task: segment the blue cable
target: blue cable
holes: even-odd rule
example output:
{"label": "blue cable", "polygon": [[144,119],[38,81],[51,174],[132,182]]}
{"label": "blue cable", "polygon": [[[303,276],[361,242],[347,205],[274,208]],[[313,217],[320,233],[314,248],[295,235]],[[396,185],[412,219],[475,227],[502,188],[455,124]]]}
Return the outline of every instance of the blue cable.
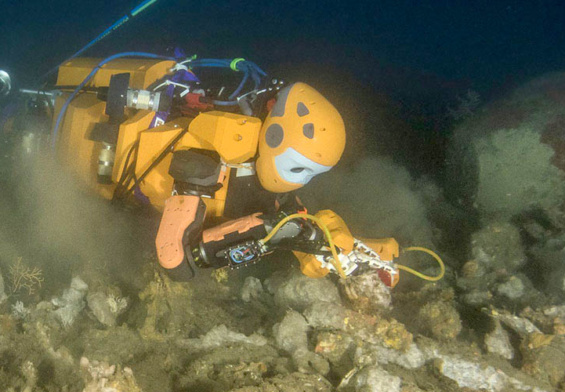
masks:
{"label": "blue cable", "polygon": [[[214,101],[214,104],[221,106],[235,106],[239,102],[232,100],[239,95],[245,84],[248,80],[250,76],[254,83],[254,89],[258,89],[261,82],[261,78],[268,75],[254,63],[250,61],[244,60],[236,63],[237,69],[243,72],[243,76],[242,80],[234,92],[228,97],[229,101]],[[188,66],[192,68],[207,67],[230,68],[233,60],[229,59],[200,59],[191,61]]]}
{"label": "blue cable", "polygon": [[103,65],[118,58],[127,57],[140,57],[156,59],[170,60],[177,61],[174,58],[141,52],[125,52],[111,56],[100,62],[79,85],[67,99],[63,105],[59,113],[53,130],[52,139],[52,148],[55,149],[57,140],[58,132],[60,127],[69,105],[71,102],[80,91],[94,76]]}
{"label": "blue cable", "polygon": [[128,14],[124,16],[117,21],[105,30],[93,40],[83,47],[78,51],[57,66],[53,68],[40,78],[43,79],[50,75],[54,72],[63,64],[73,59],[78,56],[91,47],[100,41],[134,17],[143,11],[151,5],[159,0],[144,0]]}

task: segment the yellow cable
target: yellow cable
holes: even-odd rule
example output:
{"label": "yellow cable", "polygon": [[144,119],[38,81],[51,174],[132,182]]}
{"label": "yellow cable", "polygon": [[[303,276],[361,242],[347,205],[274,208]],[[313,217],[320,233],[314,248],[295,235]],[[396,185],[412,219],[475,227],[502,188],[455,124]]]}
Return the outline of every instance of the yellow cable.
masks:
{"label": "yellow cable", "polygon": [[[333,258],[331,262],[342,278],[346,279],[347,277],[338,261],[339,260],[330,231],[324,223],[317,217],[309,214],[295,213],[283,218],[271,231],[267,236],[260,240],[264,245],[289,221],[295,219],[308,219],[315,222],[322,230],[331,250]],[[403,265],[397,264],[398,268],[414,275],[422,279],[429,281],[437,281],[443,278],[445,271],[445,266],[441,258],[434,252],[429,249],[422,247],[409,247],[402,250],[407,251],[422,251],[432,256],[438,263],[440,267],[440,273],[436,276],[429,276]]]}
{"label": "yellow cable", "polygon": [[402,270],[406,271],[420,278],[425,280],[434,282],[442,279],[445,273],[445,267],[444,263],[440,257],[434,252],[429,249],[422,247],[410,247],[402,249],[405,251],[419,251],[424,252],[432,256],[438,263],[440,267],[440,273],[436,276],[429,276],[421,273],[409,267],[402,265],[397,264],[397,267]]}
{"label": "yellow cable", "polygon": [[308,214],[299,213],[295,213],[288,216],[281,220],[266,237],[260,240],[264,244],[271,240],[272,238],[284,224],[293,219],[303,218],[304,219],[308,219],[315,222],[322,230],[331,250],[333,258],[331,261],[332,265],[334,266],[341,277],[345,279],[347,278],[344,271],[339,263],[339,259],[336,251],[330,231],[327,227],[318,217]]}

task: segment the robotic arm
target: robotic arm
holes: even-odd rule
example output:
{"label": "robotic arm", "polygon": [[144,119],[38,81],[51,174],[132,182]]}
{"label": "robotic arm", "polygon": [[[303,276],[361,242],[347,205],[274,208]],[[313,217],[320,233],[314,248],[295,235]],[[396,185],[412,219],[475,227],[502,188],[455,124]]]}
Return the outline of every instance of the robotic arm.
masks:
{"label": "robotic arm", "polygon": [[266,255],[278,249],[292,250],[299,261],[301,270],[305,275],[315,278],[322,277],[332,272],[344,277],[370,269],[378,271],[379,277],[388,287],[394,287],[398,281],[399,272],[392,260],[398,256],[398,244],[393,238],[363,241],[352,236],[343,220],[331,210],[323,210],[314,215],[306,214],[304,209],[292,214],[283,210],[272,216],[258,213],[236,219],[206,230],[202,230],[202,224],[205,211],[204,203],[196,196],[173,196],[168,200],[157,238],[158,255],[161,265],[166,268],[174,279],[185,280],[193,278],[198,268],[223,268],[238,269],[256,262]]}

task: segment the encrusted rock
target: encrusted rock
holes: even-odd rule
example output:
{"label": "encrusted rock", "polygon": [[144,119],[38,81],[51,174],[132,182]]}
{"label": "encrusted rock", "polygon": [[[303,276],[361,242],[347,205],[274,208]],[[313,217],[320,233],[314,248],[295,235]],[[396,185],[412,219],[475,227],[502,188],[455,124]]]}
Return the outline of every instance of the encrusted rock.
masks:
{"label": "encrusted rock", "polygon": [[309,325],[314,328],[318,328],[343,330],[347,327],[346,319],[347,321],[348,310],[340,305],[328,303],[318,302],[308,307],[303,313]]}
{"label": "encrusted rock", "polygon": [[565,351],[565,336],[561,335],[547,335],[539,333],[532,333],[523,342],[521,346],[521,350],[524,360],[523,369],[537,378],[548,381],[555,387],[565,381]]}
{"label": "encrusted rock", "polygon": [[258,299],[264,292],[263,287],[260,280],[252,276],[248,276],[245,280],[241,292],[241,297],[244,302],[249,302],[254,299]]}
{"label": "encrusted rock", "polygon": [[113,295],[107,295],[104,293],[99,291],[94,293],[89,293],[87,297],[87,303],[93,314],[99,322],[106,326],[115,326],[117,317],[127,308],[127,301],[125,298],[117,297]]}
{"label": "encrusted rock", "polygon": [[462,329],[461,320],[459,314],[453,305],[450,303],[441,301],[427,303],[420,311],[418,316],[423,329],[434,338],[442,340],[451,340],[456,338]]}
{"label": "encrusted rock", "polygon": [[498,321],[494,322],[495,327],[493,331],[489,333],[485,336],[485,345],[488,351],[488,352],[500,355],[504,358],[510,360],[514,358],[514,350],[510,342],[509,335],[504,329]]}
{"label": "encrusted rock", "polygon": [[520,298],[524,295],[525,289],[524,284],[521,279],[515,276],[513,276],[505,282],[501,284],[497,285],[496,290],[497,294],[502,295],[506,297],[511,300],[516,300]]}
{"label": "encrusted rock", "polygon": [[488,225],[472,235],[472,256],[475,261],[482,264],[488,270],[497,270],[504,269],[509,273],[523,266],[526,261],[526,257],[522,245],[520,234],[518,228],[509,223],[503,222],[496,222]]}
{"label": "encrusted rock", "polygon": [[372,365],[374,366],[366,366],[353,375],[344,386],[340,386],[339,390],[346,392],[400,392],[402,380],[399,377],[392,375],[380,367]]}
{"label": "encrusted rock", "polygon": [[328,278],[313,279],[308,277],[297,271],[292,271],[288,277],[273,287],[275,303],[282,308],[291,308],[298,311],[303,311],[312,304],[318,302],[341,304],[341,300],[337,288],[333,282]]}
{"label": "encrusted rock", "polygon": [[381,280],[376,272],[370,272],[360,275],[351,277],[343,281],[343,291],[354,309],[369,312],[391,308],[391,295],[390,290]]}
{"label": "encrusted rock", "polygon": [[228,330],[228,328],[224,325],[219,325],[210,330],[208,333],[199,338],[189,339],[181,339],[176,342],[181,347],[200,351],[201,350],[209,350],[213,348],[228,344],[238,343],[258,346],[262,346],[267,343],[266,338],[258,334],[254,334],[248,337],[244,334]]}
{"label": "encrusted rock", "polygon": [[329,365],[326,360],[314,353],[309,351],[308,346],[308,339],[307,335],[308,325],[304,317],[295,311],[289,310],[282,321],[273,327],[273,333],[277,344],[279,348],[291,354],[294,363],[298,371],[305,373],[317,373],[325,375],[329,372]]}

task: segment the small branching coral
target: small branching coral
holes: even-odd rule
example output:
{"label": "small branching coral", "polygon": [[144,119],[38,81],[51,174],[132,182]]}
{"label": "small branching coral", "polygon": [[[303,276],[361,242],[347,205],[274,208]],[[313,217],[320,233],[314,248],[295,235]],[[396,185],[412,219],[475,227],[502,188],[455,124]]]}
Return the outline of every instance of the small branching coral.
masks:
{"label": "small branching coral", "polygon": [[22,257],[20,257],[9,267],[10,283],[10,288],[12,293],[16,293],[23,289],[27,289],[30,296],[34,293],[36,288],[41,287],[41,285],[44,280],[42,270],[37,267],[32,268],[28,267],[22,263]]}

